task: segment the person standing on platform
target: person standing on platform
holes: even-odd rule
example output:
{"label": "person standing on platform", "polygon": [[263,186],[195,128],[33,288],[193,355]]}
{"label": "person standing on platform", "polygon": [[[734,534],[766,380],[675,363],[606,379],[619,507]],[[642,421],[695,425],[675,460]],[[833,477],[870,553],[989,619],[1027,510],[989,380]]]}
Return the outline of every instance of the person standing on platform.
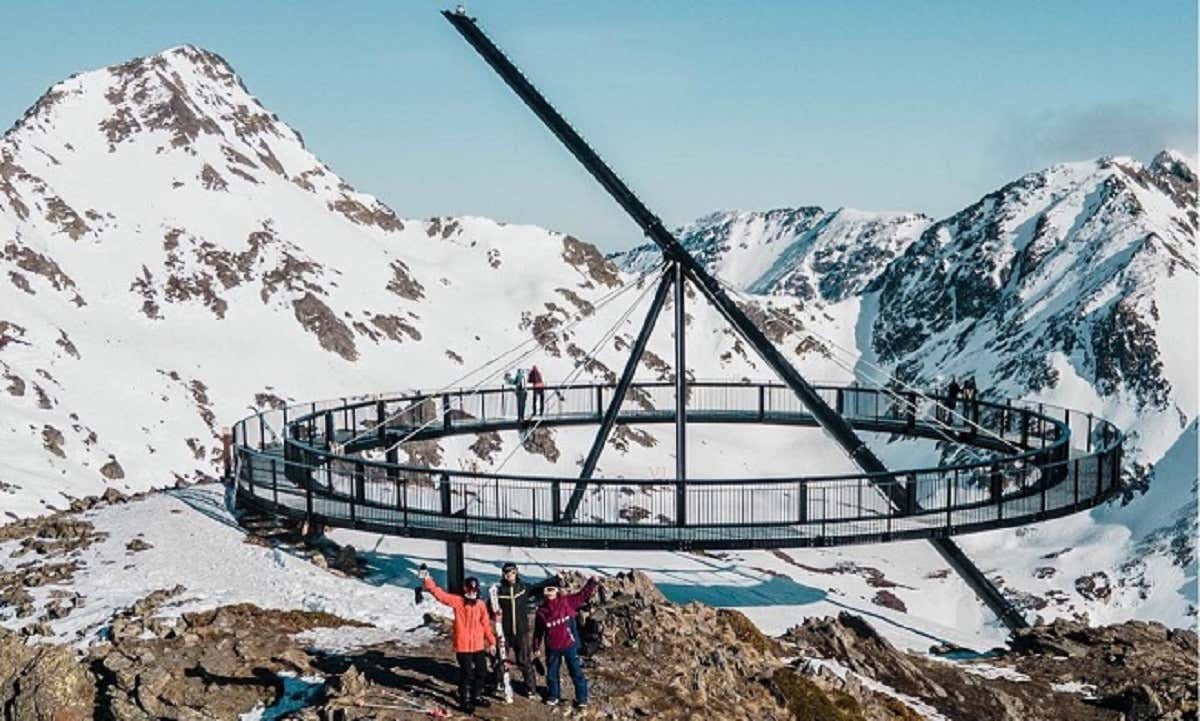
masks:
{"label": "person standing on platform", "polygon": [[526,371],[522,368],[518,368],[511,374],[506,374],[505,379],[506,383],[513,384],[517,407],[517,417],[518,421],[523,421],[525,416],[525,408],[527,391],[526,376]]}
{"label": "person standing on platform", "polygon": [[533,407],[532,411],[533,415],[545,414],[545,383],[540,369],[535,365],[530,368],[528,379],[533,388]]}
{"label": "person standing on platform", "polygon": [[956,378],[952,376],[947,391],[945,404],[947,408],[949,424],[954,425],[955,421],[954,415],[960,394],[961,388]]}
{"label": "person standing on platform", "polygon": [[972,376],[965,380],[962,389],[962,395],[964,403],[964,413],[970,423],[974,424],[978,423],[979,412],[977,400],[978,390],[975,379]]}

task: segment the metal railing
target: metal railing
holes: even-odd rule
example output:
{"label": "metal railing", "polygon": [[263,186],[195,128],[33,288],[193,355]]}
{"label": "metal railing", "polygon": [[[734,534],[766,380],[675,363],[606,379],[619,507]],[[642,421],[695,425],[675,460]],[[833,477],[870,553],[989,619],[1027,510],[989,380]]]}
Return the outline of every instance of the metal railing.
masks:
{"label": "metal railing", "polygon": [[[1022,524],[1075,512],[1106,500],[1120,488],[1122,434],[1113,425],[1087,414],[1040,403],[979,401],[947,417],[938,399],[877,388],[827,384],[815,386],[824,399],[859,430],[936,440],[945,453],[968,446],[975,458],[881,474],[864,473],[743,479],[687,479],[680,507],[676,478],[589,478],[576,515],[569,522],[562,519],[563,498],[579,483],[577,477],[478,472],[399,463],[396,451],[380,453],[404,439],[419,441],[460,434],[597,423],[612,395],[611,385],[582,384],[545,388],[545,412],[533,416],[533,389],[523,397],[512,387],[430,394],[408,393],[317,402],[259,414],[240,421],[234,428],[234,477],[241,500],[274,513],[390,533],[497,544],[648,548],[723,548],[821,545],[937,537]],[[786,386],[772,383],[695,382],[688,385],[688,423],[749,423],[813,426],[817,424]],[[635,383],[620,410],[620,424],[674,422],[673,383]]]}

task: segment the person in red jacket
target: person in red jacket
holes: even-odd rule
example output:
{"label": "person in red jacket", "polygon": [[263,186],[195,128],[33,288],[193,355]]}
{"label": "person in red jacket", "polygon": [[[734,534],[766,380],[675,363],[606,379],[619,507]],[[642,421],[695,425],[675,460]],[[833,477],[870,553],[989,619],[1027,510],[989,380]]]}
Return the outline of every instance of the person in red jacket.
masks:
{"label": "person in red jacket", "polygon": [[561,695],[560,670],[562,660],[566,661],[575,689],[575,707],[586,707],[588,699],[588,684],[583,672],[579,656],[579,640],[575,622],[576,613],[598,589],[600,582],[593,576],[578,593],[568,594],[553,585],[546,587],[543,591],[544,602],[535,615],[534,647],[544,639],[546,652],[548,693],[546,703],[551,706],[559,705]]}
{"label": "person in red jacket", "polygon": [[532,415],[545,414],[545,384],[544,379],[540,370],[536,365],[532,365],[528,377],[529,384],[533,387],[533,402]]}
{"label": "person in red jacket", "polygon": [[425,589],[429,591],[437,601],[452,608],[454,612],[452,639],[459,667],[459,673],[457,694],[460,707],[467,713],[471,713],[476,706],[488,706],[488,701],[482,697],[487,666],[487,654],[495,653],[496,639],[487,604],[479,599],[480,584],[476,578],[467,578],[464,582],[462,595],[450,593],[438,587],[423,564],[419,572]]}

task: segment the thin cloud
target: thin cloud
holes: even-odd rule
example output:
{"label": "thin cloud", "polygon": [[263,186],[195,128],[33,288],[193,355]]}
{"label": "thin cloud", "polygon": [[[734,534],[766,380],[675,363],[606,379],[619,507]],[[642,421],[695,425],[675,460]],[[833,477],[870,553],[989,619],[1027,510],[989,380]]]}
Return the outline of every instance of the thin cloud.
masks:
{"label": "thin cloud", "polygon": [[1173,113],[1154,103],[1134,104],[1100,104],[1086,108],[1066,108],[1011,116],[997,134],[992,149],[997,163],[1002,171],[1009,174],[1026,172],[1059,162],[1088,159],[1108,155],[1126,155],[1147,160],[1163,148],[1172,148],[1195,156],[1197,152],[1197,128],[1195,115]]}

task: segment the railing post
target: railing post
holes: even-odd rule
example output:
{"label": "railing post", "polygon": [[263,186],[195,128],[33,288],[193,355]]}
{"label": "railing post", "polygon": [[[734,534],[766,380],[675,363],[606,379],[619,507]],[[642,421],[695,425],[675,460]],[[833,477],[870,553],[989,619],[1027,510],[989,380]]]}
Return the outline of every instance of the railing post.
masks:
{"label": "railing post", "polygon": [[1089,412],[1087,416],[1087,443],[1086,450],[1089,454],[1092,450],[1092,442],[1093,420],[1093,415]]}
{"label": "railing post", "polygon": [[[356,462],[354,467],[353,476],[353,480],[349,500],[349,512],[350,520],[352,524],[356,522],[356,507],[359,501],[358,497],[359,477],[362,470],[361,463]],[[332,479],[329,483],[332,484]]]}
{"label": "railing post", "polygon": [[450,430],[452,425],[450,412],[451,408],[450,401],[450,395],[447,393],[442,395],[442,414],[443,426],[445,430]]}
{"label": "railing post", "polygon": [[953,490],[957,487],[959,478],[959,469],[956,467],[952,476],[943,472],[941,475],[946,479],[947,488],[946,489],[946,525],[947,535],[949,535],[952,529]]}
{"label": "railing post", "polygon": [[378,439],[380,443],[384,442],[386,434],[386,413],[385,402],[379,399],[376,403],[376,430]]}
{"label": "railing post", "polygon": [[[311,524],[313,517],[313,499],[311,483],[305,483],[304,485],[306,500],[306,523]],[[303,473],[297,474],[302,477],[305,474]]]}
{"label": "railing post", "polygon": [[758,420],[762,422],[765,418],[766,402],[765,404],[766,388],[765,384],[760,384],[758,387]]}
{"label": "railing post", "polygon": [[989,491],[990,499],[993,504],[1002,505],[1001,502],[1003,491],[1003,477],[998,463],[992,463],[989,469]]}
{"label": "railing post", "polygon": [[917,505],[917,476],[914,472],[907,475],[905,488],[906,498],[905,497],[906,512],[909,516],[916,513]]}
{"label": "railing post", "polygon": [[1020,428],[1021,438],[1020,445],[1024,448],[1029,448],[1029,421],[1030,411],[1026,408],[1022,408],[1020,411]]}
{"label": "railing post", "polygon": [[1095,496],[1098,500],[1102,496],[1103,482],[1102,482],[1105,457],[1104,459],[1105,452],[1101,451],[1096,456],[1097,472]]}
{"label": "railing post", "polygon": [[1039,479],[1040,491],[1040,512],[1039,516],[1043,517],[1047,509],[1047,492],[1049,485],[1049,479],[1048,466],[1043,466]]}
{"label": "railing post", "polygon": [[835,406],[836,412],[840,415],[844,415],[844,394],[842,388],[837,388],[835,395]]}
{"label": "railing post", "polygon": [[277,466],[276,459],[272,458],[270,462],[272,486],[273,503],[278,507],[278,489]]}
{"label": "railing post", "polygon": [[327,411],[324,415],[324,431],[326,439],[326,450],[332,449],[335,442],[334,433],[335,435],[335,425],[332,411]]}
{"label": "railing post", "polygon": [[551,481],[551,516],[554,523],[561,522],[561,482],[556,479]]}
{"label": "railing post", "polygon": [[360,461],[355,464],[354,484],[354,497],[358,503],[362,503],[365,499],[365,468],[363,463]]}
{"label": "railing post", "polygon": [[1074,489],[1074,505],[1078,506],[1079,500],[1079,459],[1077,458],[1073,460],[1074,481],[1073,485]]}
{"label": "railing post", "polygon": [[536,486],[530,486],[532,512],[531,516],[532,522],[532,530],[533,538],[537,540],[538,534],[538,529],[540,521],[538,516],[537,507],[537,490]]}
{"label": "railing post", "polygon": [[440,474],[439,494],[440,492],[441,512],[448,517],[452,514],[452,501],[449,475],[445,473]]}
{"label": "railing post", "polygon": [[1115,487],[1120,481],[1120,461],[1121,447],[1116,445],[1111,452],[1112,468],[1110,474],[1110,483]]}
{"label": "railing post", "polygon": [[386,450],[385,456],[385,460],[388,465],[386,469],[386,476],[390,482],[395,482],[399,477],[399,470],[396,466],[398,465],[398,448],[392,447]]}
{"label": "railing post", "polygon": [[596,411],[596,416],[599,418],[603,417],[605,410],[603,402],[603,386],[597,385],[595,389],[596,391],[595,399]]}

